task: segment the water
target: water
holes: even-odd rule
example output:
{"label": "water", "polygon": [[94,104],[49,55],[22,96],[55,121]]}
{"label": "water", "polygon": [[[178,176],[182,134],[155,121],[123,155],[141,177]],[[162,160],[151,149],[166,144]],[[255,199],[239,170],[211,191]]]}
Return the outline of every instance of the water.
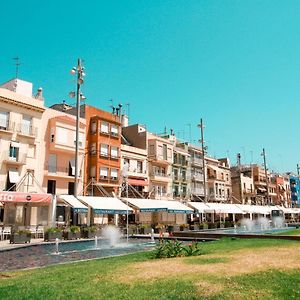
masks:
{"label": "water", "polygon": [[120,231],[117,227],[111,225],[107,225],[109,226],[104,227],[102,231],[102,235],[104,239],[108,240],[109,243],[111,247],[114,247],[120,243],[120,240],[122,235]]}
{"label": "water", "polygon": [[276,217],[271,220],[265,217],[260,217],[260,218],[253,220],[246,218],[242,219],[241,221],[241,225],[238,227],[235,226],[234,229],[226,229],[221,232],[227,233],[244,234],[269,234],[273,233],[282,232],[293,229],[292,227],[287,227],[282,217]]}
{"label": "water", "polygon": [[56,243],[52,244],[45,244],[28,246],[21,248],[3,251],[0,251],[0,272],[28,268],[33,268],[56,264],[91,259],[115,256],[141,251],[153,248],[155,246],[148,240],[132,240],[128,243],[123,239],[119,240],[119,242],[112,247],[111,241],[104,239],[98,239],[98,247],[95,247],[95,240],[85,241],[63,242],[57,243],[57,249],[56,247]]}

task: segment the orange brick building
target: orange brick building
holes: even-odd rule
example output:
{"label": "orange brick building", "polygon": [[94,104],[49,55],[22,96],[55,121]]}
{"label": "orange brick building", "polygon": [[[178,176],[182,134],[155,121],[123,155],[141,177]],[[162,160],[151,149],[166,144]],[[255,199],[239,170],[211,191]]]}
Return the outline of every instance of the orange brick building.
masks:
{"label": "orange brick building", "polygon": [[120,157],[121,145],[121,128],[120,117],[119,115],[110,113],[85,104],[84,111],[86,122],[86,146],[84,186],[86,187],[85,192],[89,194],[103,196],[103,193],[107,192],[108,194],[117,193],[121,182],[121,161]]}

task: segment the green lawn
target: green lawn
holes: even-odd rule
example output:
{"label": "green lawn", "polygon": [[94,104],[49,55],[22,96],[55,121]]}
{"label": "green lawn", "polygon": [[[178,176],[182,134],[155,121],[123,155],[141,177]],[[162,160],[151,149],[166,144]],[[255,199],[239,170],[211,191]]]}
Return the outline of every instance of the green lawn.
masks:
{"label": "green lawn", "polygon": [[[300,299],[300,268],[294,265],[299,259],[300,242],[278,240],[222,239],[221,241],[203,243],[203,254],[199,256],[157,260],[152,258],[152,252],[140,253],[106,259],[102,259],[24,271],[0,273],[0,299],[90,299],[182,299]],[[282,256],[278,260],[274,254],[274,253]]]}
{"label": "green lawn", "polygon": [[300,235],[300,228],[296,228],[298,229],[293,229],[283,232],[276,233],[276,235]]}

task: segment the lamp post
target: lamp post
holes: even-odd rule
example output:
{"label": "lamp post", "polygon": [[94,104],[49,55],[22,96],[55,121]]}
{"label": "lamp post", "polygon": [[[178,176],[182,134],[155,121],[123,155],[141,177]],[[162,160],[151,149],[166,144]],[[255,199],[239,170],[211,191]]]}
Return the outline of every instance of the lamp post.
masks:
{"label": "lamp post", "polygon": [[129,166],[128,163],[125,162],[123,166],[122,171],[123,182],[125,182],[126,196],[126,236],[127,244],[129,241],[129,236],[128,232],[129,228],[128,215],[129,215],[128,208],[128,170]]}
{"label": "lamp post", "polygon": [[[74,196],[77,197],[78,192],[78,188],[79,166],[79,158],[78,160],[79,152],[79,134],[80,112],[80,101],[84,98],[82,94],[80,89],[82,84],[84,83],[83,77],[85,76],[84,69],[84,68],[81,63],[81,59],[79,58],[78,57],[77,67],[73,67],[71,71],[72,76],[73,75],[77,75],[76,90],[76,122],[75,153],[75,173],[74,192]],[[70,92],[69,96],[73,97],[75,96],[75,92]]]}
{"label": "lamp post", "polygon": [[202,154],[202,160],[203,174],[203,178],[204,196],[204,201],[205,203],[207,199],[206,182],[206,178],[205,161],[205,150],[206,150],[204,138],[204,126],[202,118],[200,120],[200,124],[196,125],[200,128],[201,139],[200,139]]}

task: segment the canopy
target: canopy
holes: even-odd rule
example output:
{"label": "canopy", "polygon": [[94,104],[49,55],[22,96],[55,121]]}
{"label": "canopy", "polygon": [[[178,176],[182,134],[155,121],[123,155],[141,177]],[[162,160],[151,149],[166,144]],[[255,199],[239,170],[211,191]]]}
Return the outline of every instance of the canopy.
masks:
{"label": "canopy", "polygon": [[284,214],[296,214],[300,213],[300,209],[298,208],[288,208],[281,206],[276,206],[277,209],[278,207],[278,209],[283,211]]}
{"label": "canopy", "polygon": [[189,206],[194,208],[194,209],[200,213],[213,213],[214,211],[214,210],[204,203],[202,202],[188,202],[188,204]]}
{"label": "canopy", "polygon": [[128,178],[128,184],[132,185],[133,186],[145,186],[149,185],[148,181],[145,179],[136,179]]}
{"label": "canopy", "polygon": [[122,198],[123,203],[124,202],[127,202],[134,206],[134,207],[138,208],[140,212],[150,212],[163,211],[167,211],[167,205],[162,202],[163,201],[150,199],[136,198]]}
{"label": "canopy", "polygon": [[182,213],[193,213],[193,209],[190,208],[178,201],[172,200],[158,200],[160,201],[164,204],[166,204],[168,212],[171,213],[177,213],[175,214]]}
{"label": "canopy", "polygon": [[122,198],[123,202],[127,201],[132,205],[140,210],[140,212],[149,212],[166,211],[170,213],[191,213],[194,211],[193,210],[185,205],[178,201],[172,200],[156,200],[152,199],[130,198]]}
{"label": "canopy", "polygon": [[9,170],[9,179],[10,183],[17,183],[21,180],[20,179],[18,171]]}
{"label": "canopy", "polygon": [[9,203],[33,203],[38,204],[36,203],[46,204],[50,204],[52,201],[52,195],[50,194],[27,193],[20,192],[0,192],[0,202]]}
{"label": "canopy", "polygon": [[242,210],[234,204],[216,203],[206,203],[207,205],[217,213],[225,213],[238,214],[242,214],[244,213],[243,210]]}
{"label": "canopy", "polygon": [[272,209],[270,206],[252,205],[245,205],[237,204],[238,207],[246,213],[262,214],[265,215],[270,214]]}
{"label": "canopy", "polygon": [[92,208],[94,213],[97,214],[123,214],[127,212],[131,213],[134,211],[117,198],[111,197],[104,197],[82,196],[78,196],[78,199],[84,203]]}
{"label": "canopy", "polygon": [[59,195],[58,197],[58,201],[60,201],[60,200],[64,202],[68,205],[72,207],[75,212],[80,213],[87,213],[88,211],[88,209],[86,205],[85,205],[72,195]]}

